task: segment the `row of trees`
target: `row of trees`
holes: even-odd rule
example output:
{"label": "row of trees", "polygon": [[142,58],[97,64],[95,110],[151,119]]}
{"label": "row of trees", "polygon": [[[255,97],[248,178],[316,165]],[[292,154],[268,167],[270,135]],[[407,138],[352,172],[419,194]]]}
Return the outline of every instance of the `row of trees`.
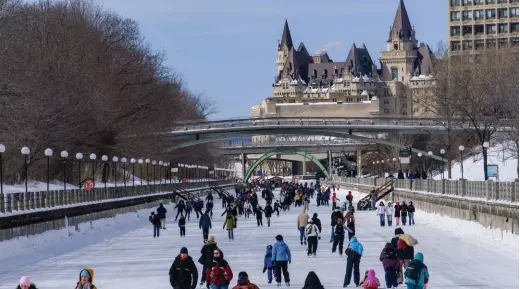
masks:
{"label": "row of trees", "polygon": [[[207,164],[215,160],[209,145],[168,152],[175,143],[156,133],[167,131],[175,121],[204,118],[215,111],[211,100],[189,91],[178,74],[166,66],[164,55],[156,52],[145,42],[136,22],[106,11],[89,1],[71,0],[57,2],[45,1],[34,3],[7,0],[0,2],[0,85],[0,143],[4,143],[8,150],[3,154],[5,178],[13,182],[19,180],[23,171],[23,159],[19,149],[27,145],[30,149],[30,178],[41,179],[46,175],[46,162],[39,161],[44,158],[43,152],[48,146],[58,152],[64,149],[74,154],[78,152],[153,159],[196,164]],[[53,160],[51,167],[54,178],[61,173],[61,161],[57,155]],[[77,168],[71,165],[69,171]]]}
{"label": "row of trees", "polygon": [[[434,151],[437,155],[441,148],[446,150],[445,156],[448,160],[448,167],[451,168],[452,161],[458,154],[458,147],[462,144],[470,148],[480,148],[484,162],[484,169],[483,176],[487,179],[486,167],[487,163],[487,149],[484,144],[502,143],[507,147],[510,156],[518,159],[519,145],[518,132],[519,114],[518,83],[519,75],[518,50],[509,48],[489,49],[475,53],[470,51],[448,56],[446,47],[441,43],[436,54],[437,59],[433,64],[434,77],[432,83],[431,93],[420,93],[414,95],[411,88],[405,95],[413,99],[413,106],[418,107],[427,115],[440,118],[439,125],[444,126],[446,130],[445,134],[431,133],[428,138],[420,137],[408,137],[397,135],[390,137],[402,139],[409,145],[419,142],[418,147]],[[454,130],[455,119],[458,123],[461,119],[464,121],[463,132]],[[503,126],[507,126],[511,129],[506,133],[497,133]],[[449,178],[452,170],[448,170]]]}

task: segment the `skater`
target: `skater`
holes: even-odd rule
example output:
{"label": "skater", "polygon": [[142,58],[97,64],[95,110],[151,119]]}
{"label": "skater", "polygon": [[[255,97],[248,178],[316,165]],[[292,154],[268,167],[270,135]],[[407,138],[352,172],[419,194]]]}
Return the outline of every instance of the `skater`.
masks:
{"label": "skater", "polygon": [[348,210],[346,214],[345,213],[344,222],[346,223],[347,227],[349,242],[351,239],[355,234],[355,220],[353,212],[354,211]]}
{"label": "skater", "polygon": [[307,224],[309,217],[304,208],[303,208],[300,214],[298,215],[297,220],[297,227],[300,233],[300,242],[302,246],[305,245],[307,245],[307,242],[304,236],[305,234],[305,228],[307,225]]}
{"label": "skater", "polygon": [[213,199],[210,199],[206,204],[206,211],[209,211],[210,218],[211,217],[213,216],[213,211],[212,211],[214,206],[213,201]]}
{"label": "skater", "polygon": [[352,271],[354,271],[354,282],[356,286],[360,286],[360,273],[359,268],[360,262],[363,252],[363,248],[362,244],[358,242],[356,237],[352,237],[349,243],[349,245],[345,252],[347,256],[347,262],[346,271],[344,279],[343,287],[347,287],[350,283],[352,275]]}
{"label": "skater", "polygon": [[391,227],[392,225],[392,221],[394,213],[394,209],[392,203],[393,202],[388,202],[388,204],[386,208],[386,214],[388,225],[389,226]]}
{"label": "skater", "polygon": [[273,212],[273,209],[271,205],[269,204],[265,206],[264,211],[265,216],[267,220],[268,227],[270,227],[270,220],[272,216]]}
{"label": "skater", "polygon": [[399,226],[400,224],[401,208],[400,203],[399,205],[399,201],[398,203],[397,201],[394,207],[394,215],[396,222],[396,226]]}
{"label": "skater", "polygon": [[257,206],[255,209],[255,213],[257,222],[257,227],[263,226],[263,221],[262,223],[263,215],[261,206]]}
{"label": "skater", "polygon": [[332,255],[334,256],[336,252],[339,243],[339,255],[342,256],[343,252],[343,245],[345,236],[345,232],[344,225],[342,221],[342,219],[338,218],[337,223],[334,230],[334,239],[332,249]]}
{"label": "skater", "polygon": [[380,283],[377,277],[375,276],[376,274],[374,270],[370,269],[368,272],[367,276],[364,281],[363,284],[363,288],[366,289],[375,289],[379,288]]}
{"label": "skater", "polygon": [[196,287],[198,278],[198,271],[196,266],[192,258],[188,254],[188,250],[186,247],[182,247],[178,256],[174,260],[171,266],[169,271],[170,281],[170,285],[175,289],[191,289]]}
{"label": "skater", "polygon": [[175,207],[174,209],[177,209],[177,214],[175,218],[175,221],[177,221],[179,215],[183,213],[185,209],[186,206],[185,205],[184,201],[181,200]]}
{"label": "skater", "polygon": [[336,205],[337,203],[337,196],[335,192],[332,195],[332,208],[333,212],[337,207]]}
{"label": "skater", "polygon": [[189,222],[190,219],[191,212],[193,209],[192,202],[190,201],[189,200],[186,204],[185,211],[185,219],[186,217]]}
{"label": "skater", "polygon": [[203,240],[205,243],[208,239],[209,231],[212,227],[211,219],[209,216],[207,210],[205,213],[201,215],[199,222],[199,229],[202,229],[203,233]]}
{"label": "skater", "polygon": [[403,226],[406,226],[407,222],[406,223],[407,215],[407,211],[408,209],[406,203],[403,201],[401,205],[401,221]]}
{"label": "skater", "polygon": [[163,203],[160,203],[160,205],[157,209],[157,214],[160,220],[161,227],[162,229],[166,229],[165,226],[166,215],[167,211],[165,207],[164,209]]}
{"label": "skater", "polygon": [[186,235],[186,226],[185,228],[186,223],[186,219],[182,213],[179,219],[178,224],[178,225],[180,229],[180,236],[183,237]]}
{"label": "skater", "polygon": [[387,288],[397,288],[398,284],[397,279],[397,275],[398,269],[400,265],[398,258],[397,251],[393,248],[391,243],[386,243],[386,244],[380,255],[380,260],[382,263],[385,273],[385,280]]}
{"label": "skater", "polygon": [[273,275],[273,270],[275,267],[274,263],[272,260],[272,251],[273,247],[272,245],[268,245],[266,248],[266,253],[264,259],[264,264],[263,271],[261,272],[265,273],[267,270],[267,275],[268,283],[270,284],[272,283]]}
{"label": "skater", "polygon": [[353,196],[351,191],[349,191],[346,197],[347,200],[349,204],[352,204],[353,202]]}
{"label": "skater", "polygon": [[213,253],[215,250],[219,250],[220,254],[221,257],[224,258],[224,255],[222,251],[218,248],[217,243],[214,237],[215,236],[211,236],[204,245],[201,250],[201,256],[199,259],[199,263],[204,266],[203,267],[201,275],[201,280],[200,285],[202,286],[204,284],[205,280],[205,273],[207,268],[210,268],[213,261]]}
{"label": "skater", "polygon": [[229,241],[235,240],[234,239],[234,234],[233,230],[236,226],[236,220],[234,216],[230,214],[229,213],[226,217],[223,227],[224,230],[225,228],[228,232],[228,237]]}
{"label": "skater", "polygon": [[309,258],[312,257],[316,257],[316,252],[318,244],[318,240],[321,239],[318,227],[313,223],[313,219],[308,219],[308,224],[305,229],[305,234],[307,238],[308,247],[307,250],[307,255]]}
{"label": "skater", "polygon": [[314,213],[312,218],[313,222],[313,224],[317,226],[320,234],[321,234],[322,230],[321,221],[318,217],[318,214],[316,213]]}
{"label": "skater", "polygon": [[379,214],[380,220],[380,226],[383,227],[385,226],[386,210],[386,208],[383,201],[382,200],[379,204],[377,211],[378,216]]}
{"label": "skater", "polygon": [[424,263],[424,258],[423,254],[419,252],[415,255],[414,260],[410,263],[406,269],[405,274],[406,280],[405,278],[405,283],[408,289],[421,289],[425,288],[425,285],[428,284],[429,278],[429,273],[427,267]]}
{"label": "skater", "polygon": [[21,276],[19,284],[16,289],[36,289],[38,288],[34,285],[36,284],[31,283],[28,277],[26,276]]}
{"label": "skater", "polygon": [[307,276],[305,280],[304,285],[302,289],[324,289],[323,285],[322,285],[320,280],[314,271],[310,271]]}
{"label": "skater", "polygon": [[248,278],[248,274],[244,271],[243,271],[238,274],[237,285],[232,288],[235,289],[259,289],[258,286],[250,282]]}
{"label": "skater", "polygon": [[244,216],[245,218],[249,218],[250,214],[252,213],[252,209],[251,204],[249,201],[246,201],[245,205],[244,203]]}
{"label": "skater", "polygon": [[339,218],[343,220],[343,215],[339,209],[336,209],[331,215],[331,229],[330,242],[331,244],[334,240],[334,231],[337,223],[337,219]]}
{"label": "skater", "polygon": [[410,201],[408,206],[407,207],[408,217],[409,225],[415,225],[414,217],[415,209],[415,208],[412,201]]}
{"label": "skater", "polygon": [[154,238],[159,237],[160,233],[161,225],[161,221],[159,217],[154,213],[156,212],[151,212],[151,214],[149,217],[149,221],[152,223],[153,227],[153,236]]}
{"label": "skater", "polygon": [[272,260],[275,264],[276,268],[275,273],[275,279],[278,286],[281,286],[281,276],[283,271],[284,280],[287,286],[290,286],[290,278],[288,270],[288,266],[291,262],[291,252],[287,244],[283,241],[283,237],[280,235],[275,236],[276,242],[273,247],[272,256]]}
{"label": "skater", "polygon": [[206,287],[213,289],[227,289],[233,277],[232,271],[227,261],[223,259],[220,253],[220,250],[216,249],[213,253],[213,260],[210,267],[206,269],[205,273]]}
{"label": "skater", "polygon": [[97,287],[93,284],[94,274],[94,270],[90,268],[86,268],[80,271],[80,277],[79,282],[77,282],[75,289],[85,289],[83,288],[97,289]]}
{"label": "skater", "polygon": [[411,261],[414,257],[414,245],[417,244],[417,240],[410,236],[405,234],[403,230],[399,227],[394,230],[395,237],[391,241],[393,248],[397,250],[398,257],[399,259],[400,265],[398,269],[398,283],[402,284],[404,279],[402,267],[406,268]]}

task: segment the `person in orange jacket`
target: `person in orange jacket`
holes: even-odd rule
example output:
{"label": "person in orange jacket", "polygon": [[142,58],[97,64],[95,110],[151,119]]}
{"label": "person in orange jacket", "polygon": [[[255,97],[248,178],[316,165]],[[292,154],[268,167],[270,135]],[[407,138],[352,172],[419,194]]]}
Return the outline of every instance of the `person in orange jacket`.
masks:
{"label": "person in orange jacket", "polygon": [[259,289],[258,286],[250,282],[248,278],[248,274],[244,271],[243,271],[238,274],[238,276],[237,285],[232,288],[235,289]]}

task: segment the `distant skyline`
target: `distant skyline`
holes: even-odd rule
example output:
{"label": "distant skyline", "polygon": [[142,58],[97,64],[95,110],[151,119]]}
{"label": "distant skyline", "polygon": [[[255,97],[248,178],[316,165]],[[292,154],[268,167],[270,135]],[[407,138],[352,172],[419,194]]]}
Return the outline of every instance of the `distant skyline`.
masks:
{"label": "distant skyline", "polygon": [[[167,58],[167,65],[181,74],[189,89],[196,93],[203,93],[216,103],[218,112],[209,118],[216,119],[239,117],[248,117],[252,107],[265,98],[272,96],[272,85],[276,72],[277,41],[281,38],[284,21],[288,20],[294,44],[304,43],[311,54],[324,49],[334,61],[344,61],[352,44],[360,45],[365,43],[375,63],[379,65],[379,52],[385,49],[389,31],[394,19],[399,0],[343,0],[318,2],[289,0],[283,1],[267,0],[240,1],[236,0],[220,1],[203,0],[199,1],[155,0],[148,1],[128,0],[101,0],[103,7],[120,15],[138,22],[142,34],[154,50],[164,52]],[[447,0],[404,0],[412,24],[415,28],[418,41],[426,43],[435,51],[439,42],[447,40]]]}

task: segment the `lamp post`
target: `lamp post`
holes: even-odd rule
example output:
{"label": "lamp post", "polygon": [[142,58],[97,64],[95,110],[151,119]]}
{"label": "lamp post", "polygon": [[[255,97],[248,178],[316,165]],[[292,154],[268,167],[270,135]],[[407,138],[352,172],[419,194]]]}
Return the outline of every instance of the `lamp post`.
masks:
{"label": "lamp post", "polygon": [[30,149],[27,147],[22,147],[21,152],[24,156],[24,168],[25,186],[25,193],[29,192],[28,191],[28,168],[27,157],[30,153]]}
{"label": "lamp post", "polygon": [[444,181],[444,159],[445,149],[441,149],[440,152],[442,160],[441,162],[442,178]]}
{"label": "lamp post", "polygon": [[139,159],[138,162],[140,166],[139,165],[140,169],[140,183],[142,187],[143,184],[143,180],[142,167],[143,161],[144,163],[143,159]]}
{"label": "lamp post", "polygon": [[[105,167],[107,160],[108,162],[108,157],[107,155],[103,155],[102,158],[103,163],[104,161],[104,165]],[[104,179],[104,183],[105,191],[106,193],[107,187],[107,180],[108,176],[106,176],[102,179]]]}
{"label": "lamp post", "polygon": [[431,168],[432,164],[432,157],[433,153],[432,151],[428,151],[428,157],[429,155],[428,164],[429,162],[428,166],[428,170],[430,173],[430,178],[433,179],[433,169]]}
{"label": "lamp post", "polygon": [[384,160],[381,160],[382,168],[382,177],[385,178],[386,171],[385,162]]}
{"label": "lamp post", "polygon": [[460,154],[461,170],[461,178],[464,179],[463,161],[463,152],[465,148],[463,145],[460,145],[459,148]]}
{"label": "lamp post", "polygon": [[132,186],[134,189],[135,185],[135,167],[136,159],[131,157],[130,162],[132,165]]}
{"label": "lamp post", "polygon": [[53,150],[49,148],[47,148],[46,150],[45,148],[44,154],[47,158],[47,192],[49,192],[50,176],[50,158],[53,154]]}
{"label": "lamp post", "polygon": [[114,184],[117,189],[117,163],[119,159],[117,156],[114,156],[112,159],[112,160],[114,163]]}
{"label": "lamp post", "polygon": [[380,161],[376,161],[377,167],[377,176],[378,178],[380,173],[380,169],[379,165]]}
{"label": "lamp post", "polygon": [[78,184],[81,188],[81,161],[83,157],[83,154],[82,153],[78,153],[76,154],[76,158],[78,161]]}
{"label": "lamp post", "polygon": [[96,161],[97,157],[96,154],[92,153],[89,156],[89,157],[92,163],[92,180],[95,184],[95,171]]}
{"label": "lamp post", "polygon": [[154,159],[151,163],[152,163],[153,173],[153,187],[155,191],[156,179],[156,167],[155,167],[157,163]]}
{"label": "lamp post", "polygon": [[149,175],[149,167],[150,159],[146,159],[145,161],[146,165],[146,170],[147,182],[147,186],[148,186],[150,182]]}
{"label": "lamp post", "polygon": [[[422,153],[418,153],[417,155],[419,159],[419,169],[424,170],[424,168],[422,158]],[[422,178],[422,172],[423,171],[419,172]]]}
{"label": "lamp post", "polygon": [[483,150],[484,169],[484,176],[485,180],[488,180],[489,178],[487,168],[488,161],[487,156],[487,151],[489,147],[489,141],[488,143],[487,141],[482,144]]}
{"label": "lamp post", "polygon": [[66,160],[68,156],[68,152],[64,150],[64,151],[61,152],[60,155],[63,159],[63,178],[64,192],[66,192]]}
{"label": "lamp post", "polygon": [[158,172],[159,177],[160,187],[159,187],[161,191],[162,185],[162,173],[163,161],[158,161],[159,169],[159,174]]}
{"label": "lamp post", "polygon": [[125,190],[126,188],[126,176],[127,174],[126,169],[126,165],[127,159],[128,158],[124,157],[120,159],[123,164],[123,169],[124,185]]}
{"label": "lamp post", "polygon": [[392,159],[393,163],[393,170],[395,174],[396,172],[396,158],[395,157]]}
{"label": "lamp post", "polygon": [[4,197],[3,196],[3,161],[2,156],[6,149],[5,145],[1,144],[0,145],[0,196]]}

